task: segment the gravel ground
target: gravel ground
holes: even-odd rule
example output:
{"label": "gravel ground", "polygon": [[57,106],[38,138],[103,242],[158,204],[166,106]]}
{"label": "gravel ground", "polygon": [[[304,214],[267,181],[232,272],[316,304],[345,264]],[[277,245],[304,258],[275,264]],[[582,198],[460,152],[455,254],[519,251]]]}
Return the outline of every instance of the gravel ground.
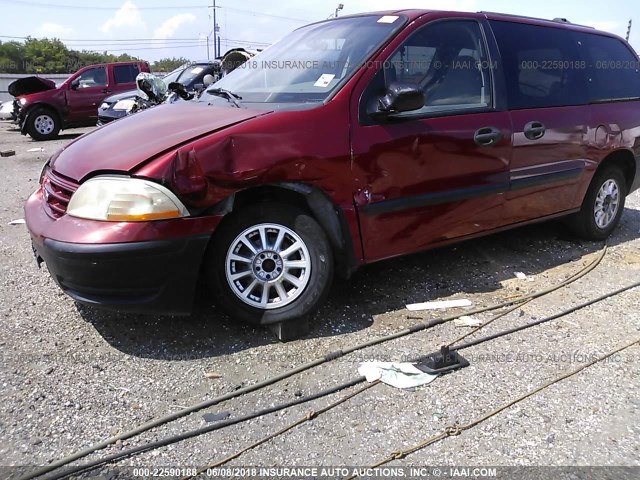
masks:
{"label": "gravel ground", "polygon": [[[22,205],[36,186],[41,165],[54,150],[87,129],[69,131],[59,140],[41,143],[20,135],[9,122],[0,122],[0,147],[16,149],[16,156],[1,158],[0,199],[0,329],[2,401],[0,405],[0,457],[6,466],[43,465],[153,418],[256,382],[323,355],[425,321],[410,317],[437,318],[437,313],[406,311],[404,304],[441,299],[468,298],[477,306],[489,305],[557,284],[595,259],[603,244],[577,241],[558,223],[547,223],[365,267],[349,281],[337,281],[326,304],[314,316],[310,333],[300,340],[281,344],[268,331],[233,322],[202,298],[191,318],[109,314],[77,305],[57,288],[45,270],[36,270],[25,226],[8,223],[23,216]],[[254,449],[228,464],[238,466],[367,466],[422,441],[454,422],[465,423],[600,354],[640,337],[640,288],[543,325],[463,351],[471,366],[409,393],[380,384],[322,415]],[[598,364],[533,396],[470,430],[392,462],[390,466],[511,466],[639,466],[640,451],[640,346],[633,346],[606,363]],[[263,390],[215,406],[117,444],[89,457],[95,458],[188,429],[205,426],[204,413],[229,412],[231,418],[323,389],[357,376],[358,363],[366,359],[401,360],[429,353],[468,330],[447,324],[346,356]],[[568,287],[526,305],[486,328],[487,334],[543,317],[640,280],[640,193],[631,194],[620,226],[611,238],[609,252],[597,270]],[[359,388],[355,386],[345,392],[123,460],[120,466],[191,467],[208,465]],[[531,276],[532,282],[513,277],[517,270]],[[220,378],[206,378],[213,371]]]}

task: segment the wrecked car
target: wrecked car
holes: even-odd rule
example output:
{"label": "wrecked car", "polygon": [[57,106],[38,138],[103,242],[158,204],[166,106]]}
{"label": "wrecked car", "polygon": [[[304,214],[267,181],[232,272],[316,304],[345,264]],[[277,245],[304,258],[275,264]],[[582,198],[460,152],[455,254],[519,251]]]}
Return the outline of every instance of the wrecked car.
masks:
{"label": "wrecked car", "polygon": [[[218,76],[220,71],[220,63],[206,61],[184,65],[166,75],[162,79],[167,86],[171,83],[177,82],[183,85],[186,92],[193,94],[202,90],[205,86],[205,77],[209,75],[214,77],[214,81]],[[134,109],[141,110],[136,107],[136,98],[140,96],[139,90],[130,90],[125,92],[105,98],[97,111],[98,119],[98,125],[102,125],[131,114]]]}
{"label": "wrecked car", "polygon": [[[601,241],[612,233],[622,215],[626,195],[640,186],[640,74],[637,68],[594,68],[598,62],[639,64],[630,45],[618,36],[563,22],[496,14],[403,10],[341,17],[301,27],[215,83],[196,101],[164,104],[107,125],[72,142],[52,156],[43,169],[38,188],[25,205],[25,217],[38,263],[43,261],[62,290],[79,302],[116,310],[166,314],[189,314],[200,279],[209,296],[233,317],[260,324],[291,323],[313,311],[327,295],[335,273],[346,278],[362,265],[562,216],[584,238]],[[584,68],[550,70],[542,63],[550,57],[563,62],[585,62]]]}
{"label": "wrecked car", "polygon": [[[222,57],[213,61],[204,61],[186,64],[178,68],[161,79],[168,85],[175,82],[182,84],[187,94],[181,98],[191,97],[199,95],[204,88],[214,81],[229,73],[243,64],[258,52],[239,48],[228,50]],[[144,103],[144,96],[141,102],[138,91],[133,90],[116,95],[113,95],[105,99],[98,109],[98,126],[102,125],[140,110],[139,106],[144,105],[147,109],[150,105]]]}
{"label": "wrecked car", "polygon": [[135,78],[139,72],[150,72],[147,62],[118,62],[88,66],[79,70],[57,87],[54,82],[37,77],[28,77],[12,83],[13,89],[10,93],[15,96],[16,119],[19,124],[23,135],[29,134],[34,140],[47,140],[56,138],[60,130],[77,127],[95,125],[97,118],[96,111],[103,99],[111,94],[129,90],[135,87]]}

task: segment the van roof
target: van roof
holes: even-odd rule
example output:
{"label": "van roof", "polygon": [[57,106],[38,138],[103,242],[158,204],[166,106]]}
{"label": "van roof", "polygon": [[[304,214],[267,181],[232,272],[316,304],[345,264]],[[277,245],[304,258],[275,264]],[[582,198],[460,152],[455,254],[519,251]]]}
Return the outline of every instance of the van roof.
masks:
{"label": "van roof", "polygon": [[432,10],[403,9],[393,10],[369,12],[365,12],[349,15],[345,15],[338,18],[356,17],[366,15],[378,15],[382,16],[389,15],[404,15],[411,21],[430,13],[445,14],[464,14],[465,17],[476,18],[485,18],[489,20],[498,20],[543,26],[561,28],[594,33],[598,33],[617,38],[622,38],[612,33],[597,30],[593,27],[583,25],[573,24],[565,18],[560,18],[548,19],[485,11],[473,12],[448,11]]}

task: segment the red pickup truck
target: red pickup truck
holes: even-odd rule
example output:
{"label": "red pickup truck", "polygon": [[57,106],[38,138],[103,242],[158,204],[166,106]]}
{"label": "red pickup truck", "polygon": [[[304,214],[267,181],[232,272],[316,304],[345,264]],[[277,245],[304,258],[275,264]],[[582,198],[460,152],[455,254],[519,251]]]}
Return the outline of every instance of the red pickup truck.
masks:
{"label": "red pickup truck", "polygon": [[47,140],[55,138],[60,130],[84,126],[95,125],[97,120],[97,109],[103,99],[108,96],[135,88],[135,79],[139,72],[149,72],[149,65],[145,62],[120,62],[114,63],[91,65],[79,70],[57,87],[51,81],[35,77],[22,78],[10,85],[9,90],[16,98],[14,102],[14,110],[23,135],[29,134],[34,140]]}

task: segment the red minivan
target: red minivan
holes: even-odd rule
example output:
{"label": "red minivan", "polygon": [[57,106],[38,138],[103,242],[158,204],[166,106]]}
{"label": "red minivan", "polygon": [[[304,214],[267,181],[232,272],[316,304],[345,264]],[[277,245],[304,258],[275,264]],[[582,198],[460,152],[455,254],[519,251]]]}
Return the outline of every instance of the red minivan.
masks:
{"label": "red minivan", "polygon": [[44,260],[58,285],[78,302],[119,310],[167,314],[189,314],[199,278],[205,281],[211,296],[232,316],[264,325],[298,319],[312,311],[328,292],[334,273],[348,277],[357,266],[563,215],[581,236],[598,241],[609,236],[623,212],[625,196],[640,186],[640,74],[637,55],[622,38],[561,20],[551,21],[497,14],[407,10],[342,17],[301,27],[213,85],[198,101],[165,104],[106,126],[80,138],[53,155],[43,168],[39,187],[26,204],[26,219],[38,261]]}
{"label": "red minivan", "polygon": [[60,130],[78,127],[95,125],[97,120],[97,109],[106,97],[136,88],[135,78],[141,72],[149,72],[149,65],[145,62],[121,62],[91,65],[82,68],[68,78],[58,88],[50,81],[32,77],[14,82],[29,81],[32,85],[36,82],[34,93],[18,95],[14,103],[14,110],[23,135],[29,134],[35,140],[48,140],[56,138]]}

